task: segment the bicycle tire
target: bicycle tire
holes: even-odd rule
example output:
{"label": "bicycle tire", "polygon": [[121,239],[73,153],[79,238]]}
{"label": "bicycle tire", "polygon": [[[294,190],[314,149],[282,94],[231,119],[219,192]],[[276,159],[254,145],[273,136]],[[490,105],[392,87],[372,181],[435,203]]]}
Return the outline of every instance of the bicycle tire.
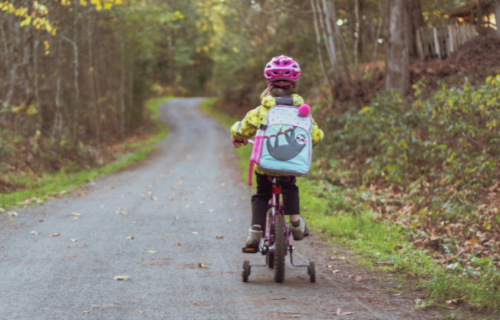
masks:
{"label": "bicycle tire", "polygon": [[275,250],[274,255],[274,278],[276,282],[281,283],[284,281],[285,271],[285,260],[287,248],[287,242],[285,232],[284,218],[281,214],[277,214],[274,219],[274,236],[275,240],[274,245]]}
{"label": "bicycle tire", "polygon": [[248,278],[250,274],[250,262],[246,260],[245,260],[243,264],[242,278],[243,282],[248,282]]}
{"label": "bicycle tire", "polygon": [[308,272],[310,278],[310,282],[312,283],[315,283],[316,279],[315,274],[315,263],[314,261],[310,261],[309,263]]}
{"label": "bicycle tire", "polygon": [[[274,267],[274,261],[275,259],[274,252],[267,252],[266,257],[266,265],[271,269],[275,268]],[[267,224],[266,224],[268,228],[270,227],[270,223],[272,216],[272,210],[268,210],[267,219]],[[274,227],[273,225],[273,230],[271,230],[271,234],[274,234],[275,232]]]}

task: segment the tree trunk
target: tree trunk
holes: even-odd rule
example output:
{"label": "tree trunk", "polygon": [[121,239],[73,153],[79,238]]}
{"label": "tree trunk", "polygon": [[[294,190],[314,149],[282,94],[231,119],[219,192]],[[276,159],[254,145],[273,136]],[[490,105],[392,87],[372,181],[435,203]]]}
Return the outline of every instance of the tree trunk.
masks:
{"label": "tree trunk", "polygon": [[382,12],[384,31],[384,35],[386,54],[385,60],[386,64],[385,81],[386,89],[397,89],[404,99],[409,90],[410,81],[409,80],[409,55],[407,33],[407,28],[408,12],[406,0],[383,0]]}
{"label": "tree trunk", "polygon": [[319,13],[314,2],[314,0],[311,0],[311,6],[313,11],[314,25],[316,34],[317,46],[318,56],[322,72],[326,82],[328,85],[330,89],[333,98],[335,95],[335,91],[333,86],[328,76],[324,63],[322,55],[321,39],[321,35],[319,30],[318,21],[318,17]]}
{"label": "tree trunk", "polygon": [[332,70],[334,74],[334,78],[337,86],[341,86],[342,81],[342,77],[336,53],[335,43],[333,35],[332,21],[332,17],[329,13],[328,6],[326,0],[322,0],[324,13],[326,16],[325,22],[327,31],[328,45],[332,54]]}

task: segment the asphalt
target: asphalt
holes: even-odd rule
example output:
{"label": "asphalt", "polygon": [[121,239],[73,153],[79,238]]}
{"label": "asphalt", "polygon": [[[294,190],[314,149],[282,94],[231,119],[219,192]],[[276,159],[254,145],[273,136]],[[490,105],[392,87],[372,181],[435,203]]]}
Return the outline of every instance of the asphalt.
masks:
{"label": "asphalt", "polygon": [[[250,223],[250,190],[242,180],[237,161],[227,130],[200,111],[199,98],[170,100],[161,106],[161,117],[169,126],[169,136],[146,161],[90,183],[81,190],[36,206],[15,209],[17,217],[0,216],[0,319],[274,319],[278,318],[331,319],[340,307],[343,312],[353,312],[346,319],[406,319],[409,313],[367,302],[367,297],[378,296],[371,288],[354,290],[358,283],[343,284],[326,271],[318,271],[317,283],[310,283],[305,269],[293,269],[287,261],[285,283],[274,283],[272,269],[253,269],[248,283],[241,283],[242,260],[248,259],[255,264],[264,263],[262,255],[246,255],[241,253]],[[318,251],[311,248],[313,235],[308,243],[296,242],[296,264],[317,259]],[[129,276],[129,281],[115,281],[114,276]]]}

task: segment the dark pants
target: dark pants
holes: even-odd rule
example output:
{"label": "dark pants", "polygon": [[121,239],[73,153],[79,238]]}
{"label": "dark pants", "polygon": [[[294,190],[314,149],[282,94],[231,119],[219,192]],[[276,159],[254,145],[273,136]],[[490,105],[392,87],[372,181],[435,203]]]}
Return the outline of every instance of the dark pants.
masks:
{"label": "dark pants", "polygon": [[[272,182],[268,180],[268,176],[256,173],[257,181],[257,193],[252,196],[252,225],[257,225],[264,226],[269,202],[272,197]],[[299,189],[296,185],[296,177],[280,177],[278,185],[281,187],[282,199],[284,207],[284,211],[286,215],[300,215]]]}

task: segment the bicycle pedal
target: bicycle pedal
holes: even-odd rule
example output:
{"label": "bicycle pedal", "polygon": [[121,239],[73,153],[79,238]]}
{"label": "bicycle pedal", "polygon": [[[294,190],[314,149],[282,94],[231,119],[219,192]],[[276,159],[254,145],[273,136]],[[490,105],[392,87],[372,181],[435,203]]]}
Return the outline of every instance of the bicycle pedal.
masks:
{"label": "bicycle pedal", "polygon": [[242,248],[242,252],[245,253],[247,253],[254,254],[259,252],[259,250],[254,248],[244,248],[246,247]]}

